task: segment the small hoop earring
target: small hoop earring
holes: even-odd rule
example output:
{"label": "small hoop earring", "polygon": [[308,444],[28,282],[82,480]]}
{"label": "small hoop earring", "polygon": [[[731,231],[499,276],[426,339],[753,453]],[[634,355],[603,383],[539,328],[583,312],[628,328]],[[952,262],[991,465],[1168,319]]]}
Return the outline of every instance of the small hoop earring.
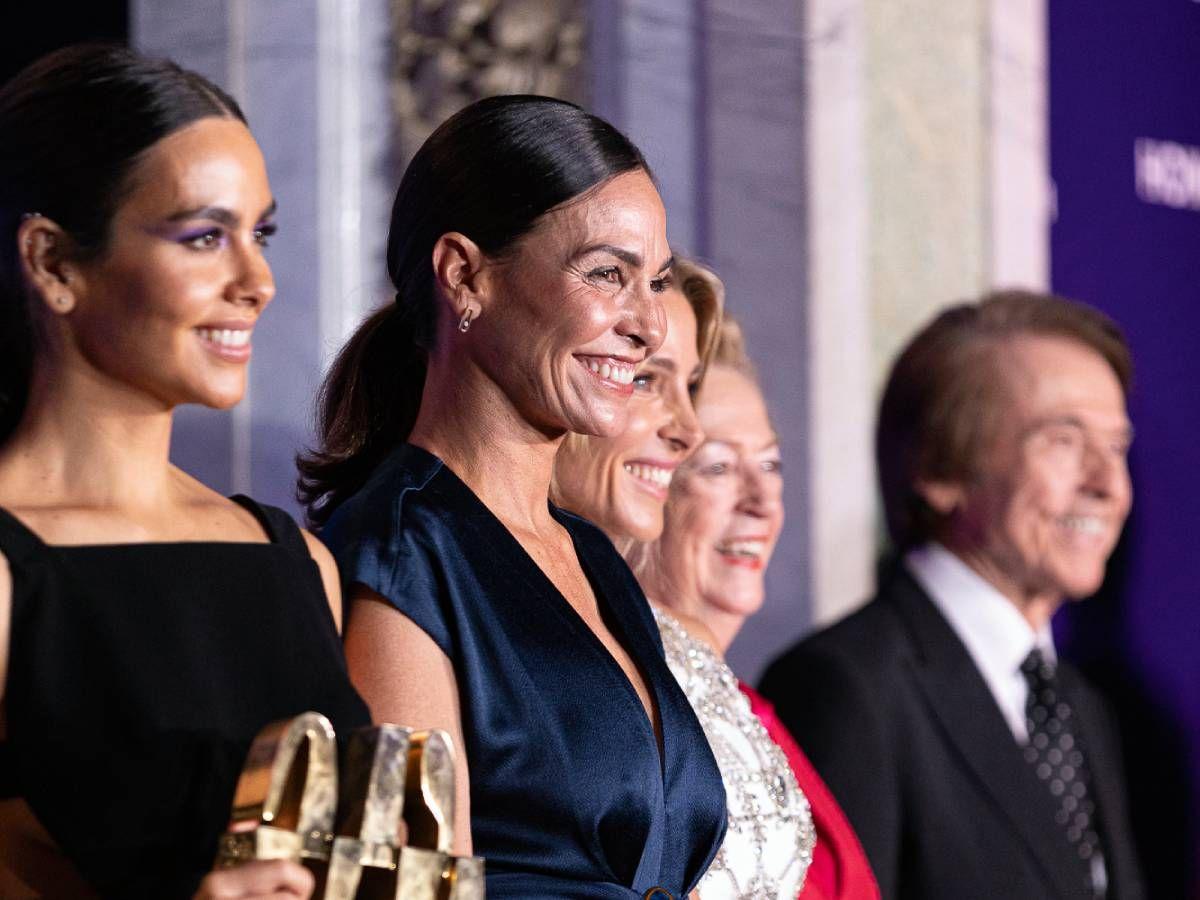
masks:
{"label": "small hoop earring", "polygon": [[475,316],[475,312],[472,308],[468,307],[464,312],[458,324],[458,331],[461,333],[467,333]]}

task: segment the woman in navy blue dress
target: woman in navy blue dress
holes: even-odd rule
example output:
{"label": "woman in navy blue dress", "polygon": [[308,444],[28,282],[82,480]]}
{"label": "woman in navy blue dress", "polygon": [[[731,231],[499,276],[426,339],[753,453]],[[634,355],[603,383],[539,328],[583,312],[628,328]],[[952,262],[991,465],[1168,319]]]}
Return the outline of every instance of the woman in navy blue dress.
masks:
{"label": "woman in navy blue dress", "polygon": [[720,843],[725,819],[721,780],[696,718],[668,669],[650,609],[624,563],[599,529],[547,502],[556,450],[567,432],[609,435],[623,429],[635,370],[663,341],[665,322],[660,296],[672,277],[663,206],[640,153],[614,128],[571,104],[546,98],[511,96],[479,101],[444,123],[417,153],[400,184],[393,211],[387,257],[397,300],[365,322],[343,350],[323,390],[322,447],[301,461],[303,495],[340,564],[350,600],[345,637],[351,675],[377,719],[447,729],[461,746],[456,850],[486,856],[489,898],[640,898],[658,888],[678,897],[691,891]]}

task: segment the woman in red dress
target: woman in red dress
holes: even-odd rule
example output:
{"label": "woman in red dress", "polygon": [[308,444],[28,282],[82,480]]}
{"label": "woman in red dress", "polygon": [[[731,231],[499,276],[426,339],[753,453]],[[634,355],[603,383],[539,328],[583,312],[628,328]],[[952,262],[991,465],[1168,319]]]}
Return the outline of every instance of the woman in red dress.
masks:
{"label": "woman in red dress", "polygon": [[[703,385],[694,404],[706,440],[673,477],[661,538],[645,551],[635,568],[648,596],[658,598],[680,619],[706,626],[716,650],[723,655],[748,617],[760,609],[764,598],[764,575],[783,523],[782,474],[777,439],[737,324],[726,316]],[[750,699],[751,709],[784,754],[809,804],[817,838],[800,898],[804,900],[876,900],[880,892],[859,841],[836,800],[767,701],[741,681],[738,688]]]}

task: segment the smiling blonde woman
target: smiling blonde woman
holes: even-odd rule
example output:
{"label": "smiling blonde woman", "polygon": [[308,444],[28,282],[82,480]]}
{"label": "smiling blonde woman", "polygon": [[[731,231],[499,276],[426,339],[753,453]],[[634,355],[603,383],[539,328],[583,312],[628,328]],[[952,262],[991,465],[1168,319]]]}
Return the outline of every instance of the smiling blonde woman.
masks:
{"label": "smiling blonde woman", "polygon": [[636,570],[655,606],[670,666],[697,710],[726,780],[730,824],[725,843],[699,888],[702,898],[799,897],[809,900],[875,900],[879,891],[855,834],[828,789],[766,701],[738,679],[722,659],[747,618],[761,608],[765,595],[764,577],[783,524],[783,473],[778,441],[737,322],[725,316],[705,380],[696,397],[696,412],[706,439],[675,475],[666,505],[662,535],[639,554]]}

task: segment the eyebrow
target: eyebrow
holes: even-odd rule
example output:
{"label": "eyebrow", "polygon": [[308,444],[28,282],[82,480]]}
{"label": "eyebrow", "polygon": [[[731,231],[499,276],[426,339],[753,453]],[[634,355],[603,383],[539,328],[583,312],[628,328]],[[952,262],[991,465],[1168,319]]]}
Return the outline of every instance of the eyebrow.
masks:
{"label": "eyebrow", "polygon": [[[704,442],[707,444],[717,444],[735,451],[744,446],[739,442],[728,441],[717,438],[709,438]],[[766,443],[756,449],[751,451],[757,453],[772,449],[778,448],[780,443],[777,435],[773,434],[772,438]]]}
{"label": "eyebrow", "polygon": [[[1054,416],[1043,419],[1034,423],[1031,430],[1035,431],[1046,427],[1066,425],[1085,431],[1093,430],[1081,419],[1076,415],[1066,415]],[[1127,423],[1114,430],[1131,443],[1135,433],[1132,423]]]}
{"label": "eyebrow", "polygon": [[[194,219],[207,219],[218,222],[228,227],[235,227],[239,220],[238,216],[230,210],[224,207],[210,205],[182,210],[169,216],[167,221],[176,222]],[[274,215],[278,207],[277,201],[273,199],[255,221],[261,221]]]}
{"label": "eyebrow", "polygon": [[[600,243],[584,247],[576,254],[576,258],[595,252],[605,252],[614,256],[632,267],[639,268],[643,265],[643,259],[639,254],[608,243]],[[673,266],[675,261],[673,255],[662,263],[655,274],[660,274]]]}
{"label": "eyebrow", "polygon": [[668,357],[651,356],[646,361],[646,365],[667,371],[672,373],[677,371],[677,366],[674,360]]}

